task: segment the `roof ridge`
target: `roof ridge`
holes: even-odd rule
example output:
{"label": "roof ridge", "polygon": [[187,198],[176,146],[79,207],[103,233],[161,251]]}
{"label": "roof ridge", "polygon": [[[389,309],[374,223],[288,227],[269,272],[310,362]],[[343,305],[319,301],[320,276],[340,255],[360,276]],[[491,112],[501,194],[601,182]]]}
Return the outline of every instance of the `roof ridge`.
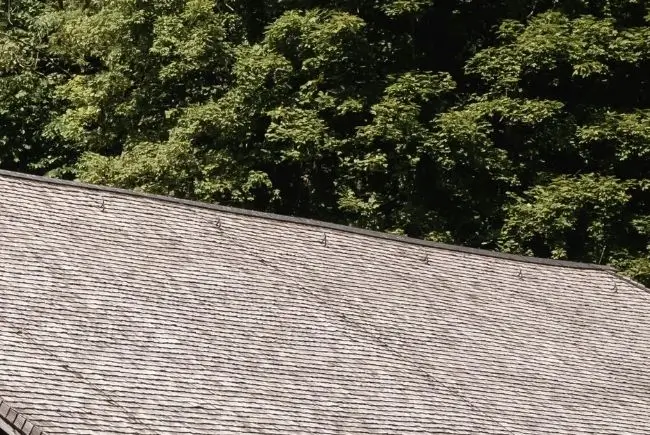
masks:
{"label": "roof ridge", "polygon": [[[0,396],[0,430],[6,431],[8,435],[16,434],[27,435],[46,435],[46,433],[42,427],[31,422],[25,415],[18,411]],[[11,429],[11,432],[7,432],[7,429]]]}
{"label": "roof ridge", "polygon": [[456,245],[447,244],[388,233],[376,231],[311,219],[270,213],[209,203],[135,191],[126,189],[92,184],[82,182],[65,180],[10,171],[0,169],[0,176],[50,184],[132,196],[212,210],[220,212],[259,218],[345,232],[365,236],[437,249],[501,259],[549,266],[607,271],[617,271],[613,266],[525,256]]}

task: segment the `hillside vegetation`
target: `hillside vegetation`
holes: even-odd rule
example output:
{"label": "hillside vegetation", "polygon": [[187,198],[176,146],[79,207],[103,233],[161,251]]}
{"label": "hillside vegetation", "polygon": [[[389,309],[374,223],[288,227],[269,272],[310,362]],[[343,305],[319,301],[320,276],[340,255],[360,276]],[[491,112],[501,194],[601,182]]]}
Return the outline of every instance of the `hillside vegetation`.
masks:
{"label": "hillside vegetation", "polygon": [[520,0],[348,0],[318,1],[284,0],[55,0],[6,0],[0,19],[0,167],[340,223],[439,241],[537,256],[609,264],[648,284],[650,278],[650,0]]}

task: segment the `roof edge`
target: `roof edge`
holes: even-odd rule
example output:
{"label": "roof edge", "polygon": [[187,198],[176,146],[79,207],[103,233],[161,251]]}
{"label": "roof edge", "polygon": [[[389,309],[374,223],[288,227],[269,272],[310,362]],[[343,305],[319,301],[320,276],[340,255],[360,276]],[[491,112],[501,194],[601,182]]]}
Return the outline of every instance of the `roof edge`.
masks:
{"label": "roof edge", "polygon": [[39,426],[33,423],[24,415],[11,406],[7,401],[0,397],[0,430],[6,431],[8,435],[46,435],[46,432]]}
{"label": "roof edge", "polygon": [[541,265],[580,269],[586,269],[606,271],[617,271],[614,267],[604,265],[526,256],[435,242],[355,227],[298,217],[282,215],[190,200],[112,187],[59,179],[4,170],[0,169],[0,176],[51,184],[138,197],[222,212],[308,226],[336,231],[340,231],[370,237],[449,251]]}
{"label": "roof edge", "polygon": [[636,288],[642,292],[647,294],[650,295],[650,288],[646,287],[643,283],[638,282],[630,277],[625,275],[622,273],[615,271],[610,271],[611,275],[612,274],[617,278]]}

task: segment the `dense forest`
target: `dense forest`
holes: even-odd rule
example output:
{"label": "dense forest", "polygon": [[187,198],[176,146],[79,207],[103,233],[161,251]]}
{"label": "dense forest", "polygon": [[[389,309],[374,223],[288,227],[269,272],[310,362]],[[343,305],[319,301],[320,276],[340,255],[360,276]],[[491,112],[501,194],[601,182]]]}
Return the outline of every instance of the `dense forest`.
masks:
{"label": "dense forest", "polygon": [[537,256],[609,264],[648,284],[650,278],[650,0],[312,0],[5,0],[0,17],[0,168],[9,169],[341,223],[432,240]]}

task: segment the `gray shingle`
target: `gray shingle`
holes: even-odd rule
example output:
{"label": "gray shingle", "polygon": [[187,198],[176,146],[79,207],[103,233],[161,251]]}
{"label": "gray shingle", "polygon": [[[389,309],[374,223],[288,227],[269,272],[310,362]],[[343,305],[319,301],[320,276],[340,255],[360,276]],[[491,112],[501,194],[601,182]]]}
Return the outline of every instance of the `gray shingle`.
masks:
{"label": "gray shingle", "polygon": [[68,434],[258,433],[389,434],[647,434],[650,426],[650,292],[604,268],[503,256],[381,236],[319,223],[278,218],[38,179],[4,172],[0,174],[0,320],[0,417],[21,422],[25,433]]}

